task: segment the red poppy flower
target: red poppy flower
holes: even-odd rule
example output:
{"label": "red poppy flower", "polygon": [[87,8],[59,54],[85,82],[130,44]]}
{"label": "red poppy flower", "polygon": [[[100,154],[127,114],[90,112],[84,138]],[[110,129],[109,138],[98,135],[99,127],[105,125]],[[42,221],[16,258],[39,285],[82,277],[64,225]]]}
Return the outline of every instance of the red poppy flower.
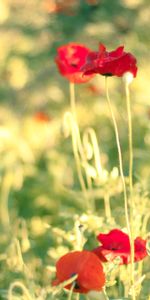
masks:
{"label": "red poppy flower", "polygon": [[57,55],[55,59],[58,68],[61,75],[65,77],[70,81],[74,83],[82,83],[86,82],[92,78],[94,74],[90,75],[84,75],[82,71],[81,70],[82,66],[85,64],[87,55],[90,53],[90,49],[89,49],[82,45],[74,43],[70,43],[62,46],[57,49]]}
{"label": "red poppy flower", "polygon": [[[83,293],[87,293],[92,290],[100,291],[101,290],[105,283],[105,275],[103,271],[103,267],[98,257],[93,253],[89,251],[84,250],[82,251],[76,251],[68,253],[60,258],[56,264],[56,280],[54,280],[53,285],[57,285],[61,283],[66,280],[70,279],[73,275],[77,274],[78,276],[75,282],[75,286],[73,290],[74,292]],[[64,287],[68,289],[70,289],[71,288],[71,284],[68,285]]]}
{"label": "red poppy flower", "polygon": [[120,77],[124,75],[123,74],[127,72],[131,72],[133,75],[133,77],[136,77],[137,71],[136,60],[134,56],[130,53],[125,52],[124,50],[124,46],[120,46],[115,50],[110,52],[106,51],[106,47],[102,44],[100,44],[99,48],[99,52],[92,52],[87,56],[86,63],[83,67],[82,70],[85,75],[88,75],[96,73],[106,76],[116,76]]}
{"label": "red poppy flower", "polygon": [[86,87],[92,94],[99,95],[103,92],[101,88],[99,88],[95,85],[91,83],[89,83],[87,87]]}
{"label": "red poppy flower", "polygon": [[44,4],[43,5],[45,10],[49,13],[53,13],[55,14],[60,13],[64,13],[68,15],[72,15],[74,12],[74,7],[75,9],[77,2],[76,4],[76,0],[69,0],[68,2],[61,0],[44,0]]}
{"label": "red poppy flower", "polygon": [[43,123],[44,122],[49,122],[51,119],[47,114],[41,111],[37,112],[34,116],[35,121]]}
{"label": "red poppy flower", "polygon": [[[112,261],[117,257],[119,257],[121,261],[120,260],[120,264],[127,264],[131,262],[130,247],[130,245],[129,236],[125,233],[118,229],[113,229],[115,230],[111,230],[108,234],[104,234],[100,233],[97,237],[97,239],[103,244],[92,251],[93,252],[100,258],[100,260],[105,262],[108,261]],[[139,237],[137,237],[134,241],[134,260],[135,262],[141,260],[146,256],[148,255],[146,249],[146,241]]]}

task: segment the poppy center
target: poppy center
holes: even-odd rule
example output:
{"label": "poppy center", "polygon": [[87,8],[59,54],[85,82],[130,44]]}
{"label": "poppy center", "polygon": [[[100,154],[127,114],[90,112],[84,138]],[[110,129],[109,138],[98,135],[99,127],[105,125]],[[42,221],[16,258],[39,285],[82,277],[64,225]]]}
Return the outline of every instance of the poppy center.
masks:
{"label": "poppy center", "polygon": [[77,290],[81,288],[80,287],[78,283],[76,282],[78,281],[75,281],[74,288],[75,289]]}
{"label": "poppy center", "polygon": [[111,73],[105,73],[101,75],[105,76],[110,77],[114,75]]}
{"label": "poppy center", "polygon": [[111,250],[118,250],[118,248],[114,247],[112,247]]}
{"label": "poppy center", "polygon": [[122,248],[122,245],[117,243],[113,243],[113,244],[109,246],[109,250],[114,250],[112,251],[119,250]]}
{"label": "poppy center", "polygon": [[77,63],[71,63],[71,66],[75,68],[77,67]]}

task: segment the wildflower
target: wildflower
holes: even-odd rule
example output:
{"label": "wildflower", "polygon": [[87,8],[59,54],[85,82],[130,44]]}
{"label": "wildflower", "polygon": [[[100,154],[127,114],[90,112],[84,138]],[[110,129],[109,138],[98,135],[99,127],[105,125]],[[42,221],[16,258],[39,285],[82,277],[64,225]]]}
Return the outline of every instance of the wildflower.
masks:
{"label": "wildflower", "polygon": [[[130,244],[129,237],[127,234],[122,231],[118,229],[114,229],[109,232],[110,233],[104,234],[100,233],[97,237],[98,240],[102,245],[98,247],[91,252],[94,252],[100,259],[100,260],[104,262],[108,261],[112,261],[117,257],[121,258],[120,259],[120,264],[127,264],[131,262],[130,248]],[[148,255],[146,249],[146,240],[142,239],[141,237],[137,237],[134,241],[134,260],[135,262],[141,260],[146,256]]]}
{"label": "wildflower", "polygon": [[[74,287],[73,291],[75,292],[82,293],[87,293],[92,290],[99,291],[101,291],[105,283],[105,275],[103,271],[103,267],[102,264],[97,256],[93,253],[89,251],[84,250],[82,251],[76,251],[68,253],[61,257],[56,264],[56,280],[54,280],[53,285],[57,285],[69,279],[74,275],[77,275],[77,278],[74,283]],[[73,284],[70,284],[64,287],[69,290]]]}
{"label": "wildflower", "polygon": [[87,55],[90,53],[90,49],[89,49],[82,45],[75,43],[70,43],[62,46],[57,49],[57,57],[56,55],[55,61],[59,70],[60,74],[65,77],[70,81],[74,83],[82,83],[86,82],[91,79],[93,75],[84,75],[82,71],[81,70],[82,66],[85,64]]}
{"label": "wildflower", "polygon": [[137,72],[136,59],[131,53],[128,53],[124,51],[124,46],[119,46],[116,50],[109,52],[107,51],[105,46],[102,44],[100,44],[98,52],[90,52],[87,57],[86,62],[82,69],[83,73],[86,75],[90,75],[96,73],[106,76],[115,76],[122,77],[124,73],[129,72],[133,74],[133,77],[136,77]]}
{"label": "wildflower", "polygon": [[99,95],[103,93],[102,89],[98,87],[92,83],[89,83],[87,87],[86,86],[87,90],[89,90],[92,94],[96,95]]}
{"label": "wildflower", "polygon": [[59,0],[44,0],[44,4],[43,6],[45,10],[49,13],[54,14],[63,13],[68,15],[72,15],[74,11],[74,7],[75,9],[77,5],[76,4],[76,0],[70,0],[67,2],[64,0],[65,1]]}
{"label": "wildflower", "polygon": [[44,122],[49,122],[51,119],[51,117],[50,117],[45,113],[41,111],[39,111],[34,114],[34,119],[35,121],[43,123]]}

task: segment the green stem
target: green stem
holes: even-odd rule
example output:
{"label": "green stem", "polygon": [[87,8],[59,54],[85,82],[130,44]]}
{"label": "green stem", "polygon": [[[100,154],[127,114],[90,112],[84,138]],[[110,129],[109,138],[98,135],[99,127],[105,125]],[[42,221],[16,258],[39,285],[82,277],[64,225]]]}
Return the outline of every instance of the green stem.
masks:
{"label": "green stem", "polygon": [[134,216],[133,214],[134,210],[134,206],[133,187],[133,145],[132,128],[132,124],[131,109],[130,100],[129,85],[127,82],[125,85],[126,101],[127,107],[128,125],[128,134],[129,152],[129,178],[130,196],[130,215],[131,233],[130,245],[131,247],[131,280],[133,288],[132,289],[132,294],[133,300],[136,300],[135,290],[134,285],[135,285],[134,270],[134,229],[133,220]]}
{"label": "green stem", "polygon": [[71,83],[70,81],[70,99],[71,113],[72,113],[76,128],[76,136],[78,149],[81,157],[81,160],[84,162],[82,163],[86,162],[86,159],[82,143],[80,133],[77,117],[76,109],[75,94],[75,87],[74,83]]}
{"label": "green stem", "polygon": [[109,300],[108,296],[107,295],[105,290],[103,291],[104,299],[105,300]]}
{"label": "green stem", "polygon": [[[97,174],[98,179],[102,179],[102,173],[103,173],[101,160],[100,153],[98,145],[98,143],[97,139],[96,134],[93,128],[90,127],[86,129],[83,135],[83,145],[85,150],[89,143],[90,143],[91,147],[92,145],[94,161]],[[91,177],[87,175],[87,181],[89,189],[92,191],[92,182]],[[93,210],[95,210],[94,196],[92,200],[93,206]]]}
{"label": "green stem", "polygon": [[111,215],[111,214],[110,199],[109,194],[107,191],[104,196],[104,199],[105,211],[106,218],[109,222],[112,216]]}
{"label": "green stem", "polygon": [[84,150],[81,139],[79,127],[77,119],[76,109],[75,94],[75,87],[74,83],[71,83],[70,81],[70,99],[71,113],[72,113],[76,128],[77,143],[79,152],[82,160],[84,164],[85,161],[86,163],[86,159]]}
{"label": "green stem", "polygon": [[118,129],[116,121],[114,114],[109,96],[108,89],[107,80],[107,76],[106,78],[106,91],[107,99],[111,114],[114,126],[118,151],[119,159],[119,165],[120,173],[122,181],[124,193],[124,198],[125,214],[127,227],[129,236],[131,251],[131,275],[132,295],[132,300],[136,300],[135,290],[134,285],[135,287],[134,270],[134,247],[133,226],[133,210],[134,204],[132,194],[131,196],[132,190],[132,184],[133,186],[132,179],[133,158],[132,141],[132,126],[131,117],[130,102],[128,86],[126,84],[126,93],[127,103],[128,117],[129,137],[129,141],[130,161],[130,168],[129,166],[130,172],[129,170],[130,176],[130,197],[131,199],[130,220],[129,222],[128,205],[127,194],[126,187],[123,170],[122,155],[119,137]]}
{"label": "green stem", "polygon": [[66,112],[64,116],[64,128],[67,128],[68,131],[68,126],[71,130],[72,144],[75,161],[77,170],[78,176],[82,191],[86,201],[87,205],[87,209],[90,209],[90,205],[87,193],[87,191],[84,179],[82,172],[82,169],[80,160],[80,156],[78,150],[79,150],[78,143],[78,135],[79,135],[77,123],[76,122],[72,116],[73,115],[69,112]]}
{"label": "green stem", "polygon": [[83,140],[83,142],[86,148],[86,145],[88,145],[89,141],[90,138],[94,154],[95,165],[97,173],[98,178],[101,179],[102,177],[103,170],[102,169],[102,165],[101,161],[100,152],[97,139],[95,131],[94,132],[93,128],[89,127],[89,129],[88,127],[84,133]]}
{"label": "green stem", "polygon": [[2,180],[1,193],[1,204],[0,211],[1,221],[2,225],[6,228],[8,228],[10,224],[9,211],[8,206],[9,194],[11,189],[13,178],[13,173],[8,171],[4,176]]}
{"label": "green stem", "polygon": [[14,287],[15,288],[20,288],[25,296],[26,296],[26,299],[31,300],[35,299],[33,298],[32,298],[28,290],[24,285],[23,283],[19,281],[17,281],[13,282],[10,286],[10,287],[8,291],[8,300],[12,300],[14,299],[13,294]]}
{"label": "green stem", "polygon": [[129,181],[130,191],[130,195],[132,195],[133,189],[133,149],[132,142],[133,144],[132,139],[133,141],[132,134],[132,121],[131,114],[130,97],[129,88],[128,84],[125,85],[126,99],[127,107],[128,123],[128,133],[129,149]]}
{"label": "green stem", "polygon": [[148,212],[144,217],[143,219],[142,228],[141,230],[142,236],[145,235],[146,230],[147,228],[148,222],[150,218],[150,212]]}
{"label": "green stem", "polygon": [[77,279],[78,275],[76,273],[75,275],[68,279],[64,281],[55,287],[53,287],[52,292],[53,297],[54,296],[62,291],[63,288],[65,288],[65,286],[72,284]]}
{"label": "green stem", "polygon": [[105,78],[106,96],[112,119],[112,120],[114,127],[116,139],[117,149],[118,149],[119,167],[122,182],[124,197],[124,203],[125,213],[126,223],[129,235],[130,236],[131,236],[130,225],[129,221],[128,206],[127,194],[125,180],[123,169],[122,151],[121,150],[120,142],[118,129],[115,117],[112,106],[109,95],[108,86],[107,77],[105,77]]}
{"label": "green stem", "polygon": [[70,289],[68,297],[68,300],[71,300],[73,292],[74,286],[75,286],[75,282],[73,282]]}
{"label": "green stem", "polygon": [[79,300],[80,299],[80,295],[81,294],[77,293],[76,298],[76,300]]}
{"label": "green stem", "polygon": [[[92,191],[92,180],[90,176],[89,175],[88,169],[85,167],[86,178],[88,190],[90,191],[90,199],[91,197],[90,207],[89,207],[91,212],[94,212],[95,210],[95,202]],[[89,198],[89,195],[88,196]]]}
{"label": "green stem", "polygon": [[[79,164],[79,163],[84,166],[85,166],[85,171],[87,186],[90,191],[92,191],[92,182],[87,170],[86,169],[86,163],[87,161],[82,143],[79,128],[77,118],[76,110],[75,93],[75,84],[70,82],[70,100],[71,110],[75,124],[76,130],[76,144],[77,150],[75,154],[75,150],[74,149],[74,154],[76,155],[75,160],[76,158],[76,163],[78,171],[78,174],[80,182],[83,192],[84,190],[84,195],[86,192],[86,198],[90,197],[87,195],[86,186],[83,178],[82,171],[80,171]],[[89,199],[87,200],[88,204],[88,209],[92,211],[94,211],[94,199],[90,199],[92,200],[92,203],[90,203]],[[81,163],[80,160],[80,155],[81,157]],[[79,155],[78,152],[78,150],[79,151]],[[73,131],[72,133],[74,134]],[[78,153],[78,157],[77,156]]]}
{"label": "green stem", "polygon": [[70,82],[70,86],[69,84],[70,90],[70,97],[71,111],[76,121],[76,111],[75,96],[75,87],[74,83]]}

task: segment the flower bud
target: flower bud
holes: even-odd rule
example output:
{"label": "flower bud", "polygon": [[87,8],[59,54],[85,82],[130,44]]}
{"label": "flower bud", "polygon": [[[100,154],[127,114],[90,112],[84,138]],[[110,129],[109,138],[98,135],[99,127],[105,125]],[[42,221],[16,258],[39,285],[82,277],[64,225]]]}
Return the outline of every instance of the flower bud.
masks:
{"label": "flower bud", "polygon": [[130,85],[128,84],[132,83],[134,77],[132,73],[130,72],[125,72],[123,76],[123,80],[126,85]]}

